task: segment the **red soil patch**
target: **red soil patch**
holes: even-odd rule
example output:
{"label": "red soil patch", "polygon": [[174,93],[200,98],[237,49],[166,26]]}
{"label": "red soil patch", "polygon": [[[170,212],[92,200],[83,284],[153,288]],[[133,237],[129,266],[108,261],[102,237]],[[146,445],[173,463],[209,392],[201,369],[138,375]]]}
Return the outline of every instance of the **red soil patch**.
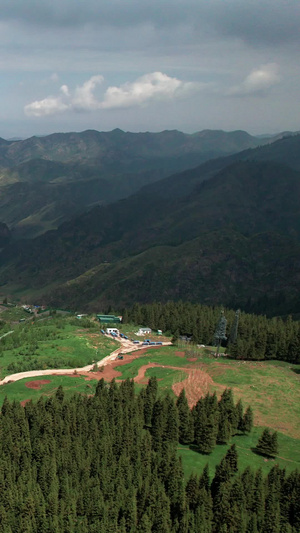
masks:
{"label": "red soil patch", "polygon": [[139,368],[138,373],[138,375],[134,378],[134,382],[141,384],[147,384],[148,382],[147,378],[145,381],[145,374],[148,368],[150,368],[157,367],[157,366],[161,367],[161,365],[154,363],[148,363],[148,364],[143,366]]}
{"label": "red soil patch", "polygon": [[40,389],[42,385],[46,384],[51,383],[51,380],[38,380],[34,381],[26,382],[25,385],[28,388],[38,390]]}
{"label": "red soil patch", "polygon": [[27,403],[31,401],[30,399],[28,399],[21,401],[20,404],[23,408]]}
{"label": "red soil patch", "polygon": [[210,386],[214,384],[212,378],[205,372],[201,370],[197,369],[180,369],[188,372],[188,377],[181,382],[173,384],[172,390],[178,397],[184,387],[186,395],[190,407],[194,406],[201,397],[205,396],[210,389]]}
{"label": "red soil patch", "polygon": [[186,359],[190,362],[194,362],[198,360],[197,357],[193,357]]}
{"label": "red soil patch", "polygon": [[[74,375],[80,375],[84,376],[86,381],[95,379],[98,380],[104,378],[105,381],[110,381],[115,378],[118,378],[122,376],[121,372],[115,369],[115,368],[129,363],[140,355],[143,355],[148,348],[135,351],[131,354],[124,354],[124,359],[122,360],[117,359],[113,361],[109,362],[103,366],[103,370],[98,372],[79,372]],[[101,367],[101,360],[98,366]]]}
{"label": "red soil patch", "polygon": [[175,354],[176,356],[184,358],[185,356],[185,352],[181,351],[176,351]]}
{"label": "red soil patch", "polygon": [[[149,363],[144,365],[138,370],[138,374],[134,379],[135,382],[141,384],[147,384],[148,380],[145,377],[145,373],[148,368],[158,367],[175,369],[188,374],[187,378],[180,382],[173,385],[172,389],[178,397],[183,388],[185,388],[186,396],[190,407],[196,404],[198,400],[209,392],[211,385],[215,385],[213,379],[203,370],[191,368],[162,365],[158,363]],[[106,364],[101,372],[79,372],[67,375],[72,376],[84,376],[85,380],[99,380],[103,378],[106,381],[110,381],[115,378],[120,378],[122,375],[120,371],[116,370],[116,367],[128,364],[133,360],[144,354],[148,351],[147,346],[130,354],[124,354],[124,360],[117,360],[117,359]],[[185,352],[177,352],[176,355],[182,357]],[[101,366],[101,360],[98,365]]]}

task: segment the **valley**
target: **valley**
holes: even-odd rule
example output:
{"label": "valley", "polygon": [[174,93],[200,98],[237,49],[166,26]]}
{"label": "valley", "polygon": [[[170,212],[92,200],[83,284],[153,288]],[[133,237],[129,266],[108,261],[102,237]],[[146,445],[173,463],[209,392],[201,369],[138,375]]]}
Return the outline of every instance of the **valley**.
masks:
{"label": "valley", "polygon": [[[222,304],[271,315],[297,314],[300,308],[298,295],[300,260],[299,181],[299,135],[293,135],[263,146],[206,162],[196,168],[172,175],[145,186],[130,196],[108,205],[97,206],[62,224],[55,230],[47,232],[33,239],[13,241],[2,249],[0,261],[0,290],[3,296],[36,298],[48,305],[93,311],[100,306],[126,306],[135,301],[144,302],[187,299],[213,305]],[[67,207],[67,198],[64,194],[60,200]]]}

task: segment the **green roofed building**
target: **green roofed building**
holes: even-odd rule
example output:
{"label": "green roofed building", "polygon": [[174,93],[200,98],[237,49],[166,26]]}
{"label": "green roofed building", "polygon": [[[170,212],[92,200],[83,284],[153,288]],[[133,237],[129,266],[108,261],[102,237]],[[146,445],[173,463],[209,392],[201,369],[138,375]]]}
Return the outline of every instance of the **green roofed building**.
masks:
{"label": "green roofed building", "polygon": [[119,316],[112,315],[96,314],[98,321],[104,324],[113,323],[121,323],[123,317]]}

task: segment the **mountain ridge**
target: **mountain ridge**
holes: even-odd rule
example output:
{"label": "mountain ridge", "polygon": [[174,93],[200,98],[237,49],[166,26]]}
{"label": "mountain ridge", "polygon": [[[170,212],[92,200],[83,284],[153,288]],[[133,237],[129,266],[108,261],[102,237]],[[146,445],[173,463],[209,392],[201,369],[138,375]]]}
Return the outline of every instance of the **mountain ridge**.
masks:
{"label": "mountain ridge", "polygon": [[[30,287],[44,295],[45,301],[61,305],[62,301],[85,307],[86,280],[89,279],[95,308],[104,304],[115,305],[118,301],[128,305],[136,290],[136,301],[147,301],[151,298],[196,298],[206,303],[239,305],[251,311],[250,300],[253,310],[268,293],[269,304],[264,303],[267,312],[294,312],[300,306],[295,289],[300,284],[300,209],[298,203],[300,192],[299,149],[300,135],[262,148],[205,163],[199,167],[146,186],[132,196],[109,206],[97,207],[32,241],[7,250],[6,260],[2,265],[0,281],[8,286],[17,278],[19,287]],[[293,168],[287,165],[290,152]],[[274,160],[263,160],[263,150],[267,157]],[[172,195],[172,182],[176,192]]]}
{"label": "mountain ridge", "polygon": [[[144,132],[136,134],[116,129],[110,132],[99,132],[95,130],[87,130],[83,132],[57,133],[41,137],[35,136],[25,140],[0,142],[0,198],[1,218],[11,229],[14,238],[32,238],[48,230],[57,228],[60,223],[96,204],[107,204],[129,196],[146,184],[156,181],[173,174],[196,166],[211,158],[239,151],[250,146],[257,146],[261,141],[243,131],[225,132],[218,130],[204,130],[191,135],[172,129],[157,133]],[[27,182],[27,195],[31,198],[24,203],[24,182]],[[63,195],[66,201],[66,210],[59,200]],[[81,189],[81,195],[76,193]]]}

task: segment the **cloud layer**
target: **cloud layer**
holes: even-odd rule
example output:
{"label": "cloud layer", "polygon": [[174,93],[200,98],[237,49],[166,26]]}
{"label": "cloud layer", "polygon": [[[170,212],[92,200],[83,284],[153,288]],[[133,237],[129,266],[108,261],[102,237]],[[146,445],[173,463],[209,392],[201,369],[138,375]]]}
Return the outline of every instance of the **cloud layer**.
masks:
{"label": "cloud layer", "polygon": [[93,76],[82,85],[76,88],[72,95],[67,85],[61,85],[59,96],[49,96],[41,100],[37,100],[25,106],[24,111],[27,116],[41,117],[63,112],[70,110],[77,111],[91,111],[103,109],[124,108],[145,105],[152,101],[185,97],[199,89],[202,85],[191,82],[185,82],[160,72],[153,72],[140,77],[131,83],[127,82],[119,87],[114,86],[108,87],[104,94],[103,99],[100,100],[95,97],[94,92],[97,87],[102,84],[103,78],[101,75]]}
{"label": "cloud layer", "polygon": [[252,44],[263,42],[275,43],[294,40],[299,42],[300,10],[299,0],[229,0],[172,0],[142,0],[131,0],[127,3],[122,0],[80,0],[44,0],[39,2],[35,0],[0,0],[1,20],[15,21],[24,25],[41,27],[72,28],[79,28],[88,24],[100,28],[109,27],[114,28],[143,26],[150,25],[156,28],[162,28],[180,26],[187,24],[197,32],[200,38],[205,27],[232,38],[237,37]]}
{"label": "cloud layer", "polygon": [[279,69],[277,63],[271,63],[269,64],[263,65],[257,69],[252,70],[248,76],[244,80],[241,84],[234,86],[228,90],[228,94],[232,96],[266,95],[269,89],[276,85],[280,82]]}
{"label": "cloud layer", "polygon": [[253,133],[299,130],[300,67],[299,62],[300,32],[300,0],[165,0],[77,0],[0,0],[0,67],[1,73],[0,98],[1,138],[51,133],[55,131],[81,131],[89,128],[110,130],[117,127],[132,131],[175,129],[192,132],[206,128],[217,129],[245,129]]}

